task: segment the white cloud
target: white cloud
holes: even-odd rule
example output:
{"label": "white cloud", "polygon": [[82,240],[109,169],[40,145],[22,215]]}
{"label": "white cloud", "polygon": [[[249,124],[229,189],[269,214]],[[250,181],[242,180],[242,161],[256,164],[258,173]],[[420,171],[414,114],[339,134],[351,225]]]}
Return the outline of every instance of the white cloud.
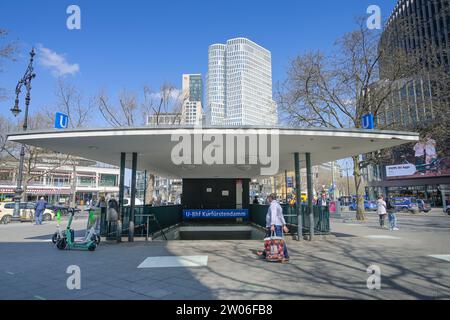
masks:
{"label": "white cloud", "polygon": [[47,48],[40,44],[38,47],[38,60],[41,65],[51,70],[52,74],[57,77],[58,77],[70,74],[72,75],[77,73],[80,69],[79,64],[70,64],[66,59],[65,54],[59,54],[52,50]]}

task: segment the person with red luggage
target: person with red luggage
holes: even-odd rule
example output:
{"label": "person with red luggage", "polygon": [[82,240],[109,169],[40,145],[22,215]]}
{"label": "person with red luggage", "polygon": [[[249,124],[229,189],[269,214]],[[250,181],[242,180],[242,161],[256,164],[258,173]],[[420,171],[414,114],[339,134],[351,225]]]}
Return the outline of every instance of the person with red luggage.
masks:
{"label": "person with red luggage", "polygon": [[[273,193],[268,196],[268,201],[270,205],[268,211],[266,215],[266,223],[267,231],[266,238],[270,237],[274,234],[278,237],[283,237],[283,232],[288,233],[289,231],[286,225],[281,206],[277,201],[276,194]],[[289,262],[289,256],[288,251],[285,241],[284,243],[283,250],[284,254],[284,258],[282,262]],[[266,255],[265,249],[263,252],[259,251],[258,254],[264,256]]]}

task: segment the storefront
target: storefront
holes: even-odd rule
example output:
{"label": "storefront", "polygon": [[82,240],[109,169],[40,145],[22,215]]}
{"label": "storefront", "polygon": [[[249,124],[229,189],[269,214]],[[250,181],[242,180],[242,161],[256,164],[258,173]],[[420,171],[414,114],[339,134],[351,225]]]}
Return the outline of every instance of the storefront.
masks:
{"label": "storefront", "polygon": [[429,186],[425,185],[423,186],[396,187],[387,187],[387,193],[388,197],[414,197],[418,199],[422,199],[429,202],[432,207],[442,207],[443,203],[442,202],[442,195],[440,185],[433,185]]}

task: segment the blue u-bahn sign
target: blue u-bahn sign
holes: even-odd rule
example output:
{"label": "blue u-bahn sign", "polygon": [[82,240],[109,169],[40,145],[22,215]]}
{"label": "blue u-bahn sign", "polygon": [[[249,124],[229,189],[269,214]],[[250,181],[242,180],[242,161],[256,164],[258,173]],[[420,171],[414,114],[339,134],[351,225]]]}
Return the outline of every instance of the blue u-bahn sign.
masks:
{"label": "blue u-bahn sign", "polygon": [[248,218],[249,212],[248,214],[248,209],[184,209],[183,212],[183,219],[211,219],[232,218]]}
{"label": "blue u-bahn sign", "polygon": [[54,125],[55,129],[67,129],[69,120],[68,115],[60,112],[56,112],[55,117],[55,123]]}
{"label": "blue u-bahn sign", "polygon": [[362,125],[363,129],[374,129],[374,117],[372,113],[371,113],[364,115],[362,118]]}

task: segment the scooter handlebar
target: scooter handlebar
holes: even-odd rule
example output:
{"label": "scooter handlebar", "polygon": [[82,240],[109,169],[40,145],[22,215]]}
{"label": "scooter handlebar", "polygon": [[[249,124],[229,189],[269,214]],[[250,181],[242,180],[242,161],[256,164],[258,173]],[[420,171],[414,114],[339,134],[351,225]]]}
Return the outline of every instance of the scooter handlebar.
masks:
{"label": "scooter handlebar", "polygon": [[73,215],[76,213],[74,212],[80,212],[81,210],[77,208],[70,208],[69,207],[68,212]]}

